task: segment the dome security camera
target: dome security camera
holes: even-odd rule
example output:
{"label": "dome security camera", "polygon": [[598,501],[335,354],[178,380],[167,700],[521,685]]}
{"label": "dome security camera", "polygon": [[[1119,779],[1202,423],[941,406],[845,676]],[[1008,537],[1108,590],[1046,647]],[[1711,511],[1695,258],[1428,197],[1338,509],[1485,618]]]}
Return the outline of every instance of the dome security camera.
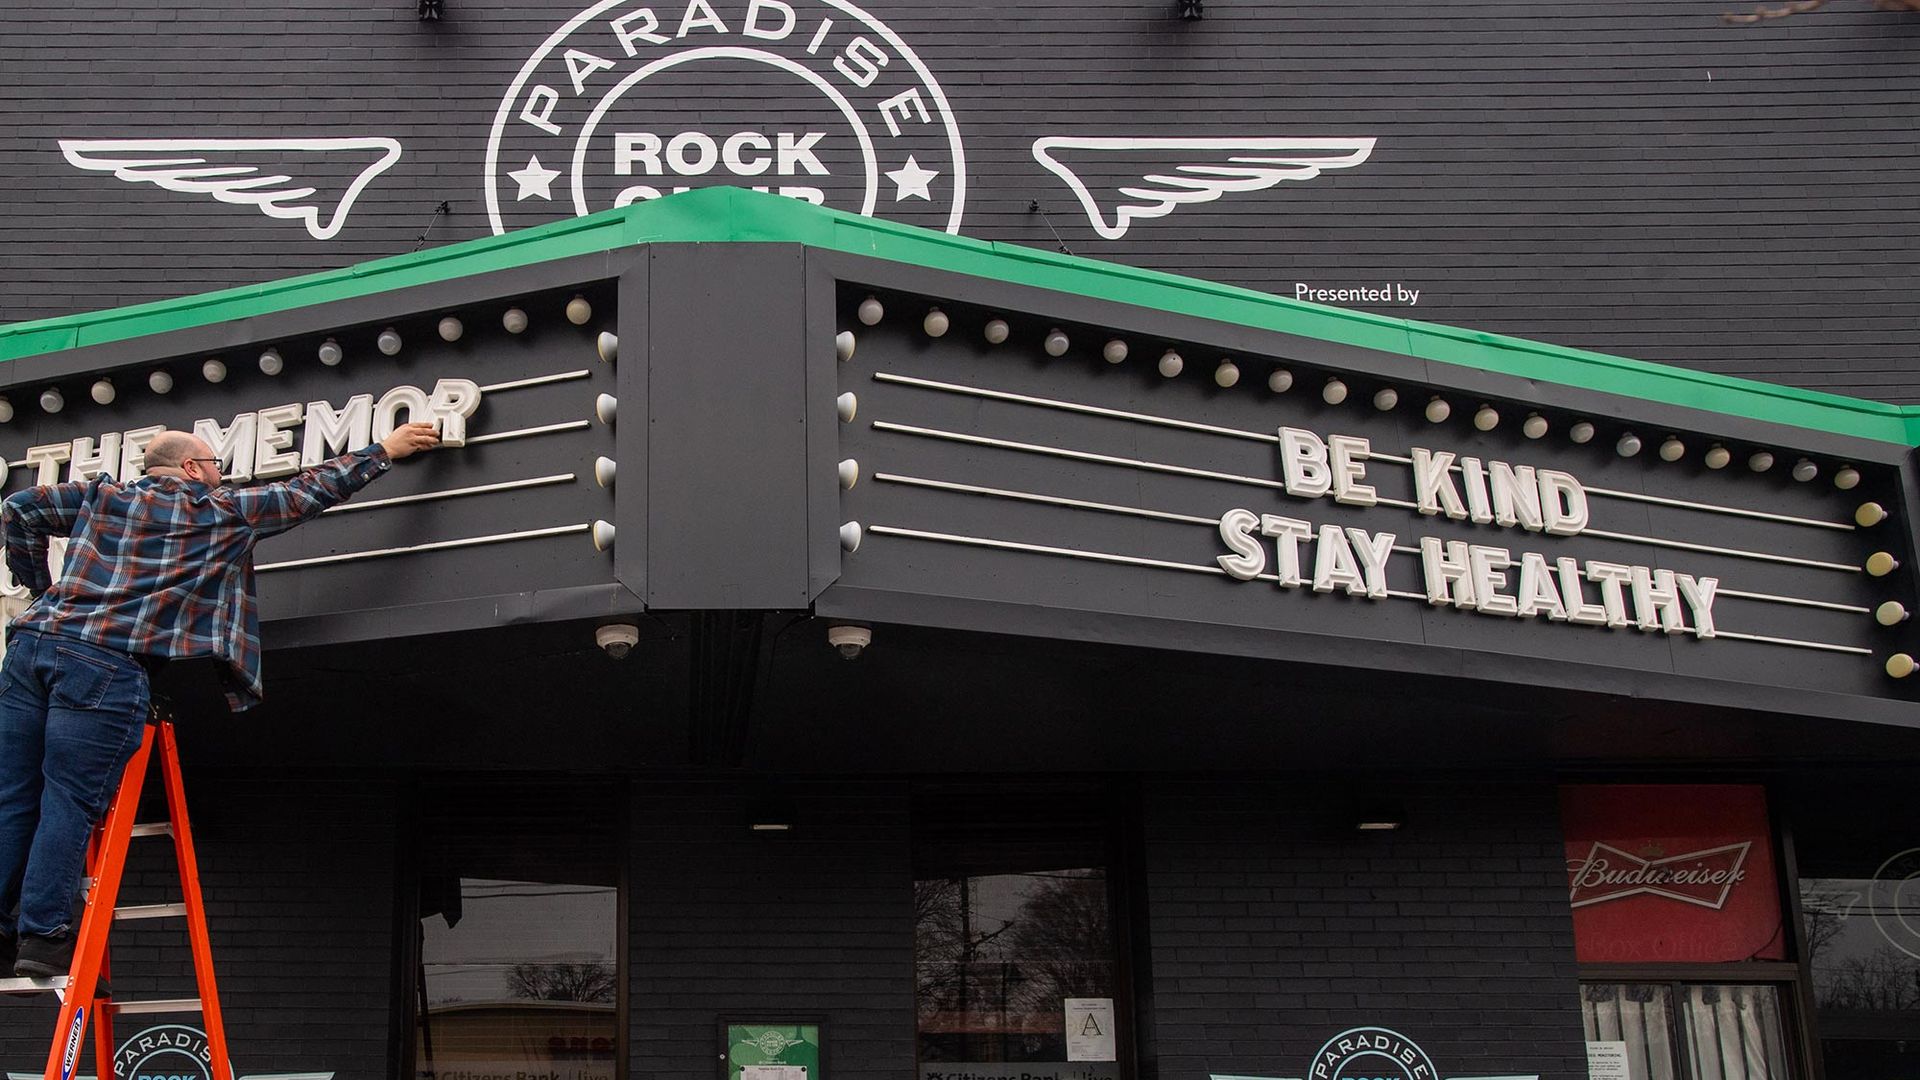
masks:
{"label": "dome security camera", "polygon": [[630,624],[616,624],[597,627],[594,634],[596,644],[613,660],[622,660],[628,657],[639,641],[639,631],[637,626]]}
{"label": "dome security camera", "polygon": [[843,659],[850,661],[857,660],[872,640],[872,633],[869,627],[847,624],[836,624],[829,627],[827,635],[829,644],[835,648]]}

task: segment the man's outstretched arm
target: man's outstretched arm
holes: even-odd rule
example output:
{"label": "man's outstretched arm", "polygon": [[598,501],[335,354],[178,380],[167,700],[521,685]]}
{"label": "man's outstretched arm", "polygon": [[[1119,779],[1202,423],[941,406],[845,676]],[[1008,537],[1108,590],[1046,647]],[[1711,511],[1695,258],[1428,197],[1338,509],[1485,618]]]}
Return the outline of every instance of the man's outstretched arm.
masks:
{"label": "man's outstretched arm", "polygon": [[26,586],[36,599],[52,585],[49,563],[49,540],[70,535],[84,505],[88,484],[80,480],[36,486],[7,497],[0,505],[0,530],[4,530],[6,564],[16,583]]}
{"label": "man's outstretched arm", "polygon": [[437,446],[440,441],[431,423],[417,422],[400,426],[380,442],[311,467],[284,481],[231,490],[234,505],[258,536],[270,536],[293,527],[344,501],[389,467],[390,463]]}

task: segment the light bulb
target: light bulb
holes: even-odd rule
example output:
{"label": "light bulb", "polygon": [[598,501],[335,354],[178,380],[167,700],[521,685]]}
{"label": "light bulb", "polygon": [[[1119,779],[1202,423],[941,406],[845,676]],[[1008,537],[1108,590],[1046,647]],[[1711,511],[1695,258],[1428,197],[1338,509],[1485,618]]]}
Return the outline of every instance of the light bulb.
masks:
{"label": "light bulb", "polygon": [[9,399],[0,395],[0,423],[6,423],[11,421],[14,416],[14,410]]}
{"label": "light bulb", "polygon": [[1240,370],[1231,360],[1222,359],[1216,368],[1214,379],[1217,385],[1223,388],[1230,388],[1237,384],[1240,377]]}
{"label": "light bulb", "polygon": [[1909,613],[1905,607],[1897,601],[1889,600],[1877,606],[1875,610],[1875,619],[1880,625],[1891,627],[1904,621],[1909,617]]}
{"label": "light bulb", "polygon": [[870,295],[859,304],[857,311],[857,316],[864,325],[873,326],[881,322],[885,315],[884,307],[876,297]]}
{"label": "light bulb", "polygon": [[618,402],[617,397],[609,394],[601,393],[595,399],[594,410],[596,418],[606,425],[611,426],[616,423]]}
{"label": "light bulb", "polygon": [[402,342],[400,335],[393,327],[387,327],[381,331],[377,338],[377,346],[380,352],[388,356],[394,356],[401,350]]}
{"label": "light bulb", "polygon": [[1888,675],[1896,679],[1905,678],[1912,674],[1916,668],[1916,663],[1913,657],[1906,653],[1896,653],[1889,657],[1885,665],[1885,669]]}
{"label": "light bulb", "polygon": [[1274,369],[1269,375],[1267,384],[1271,392],[1278,393],[1283,393],[1289,390],[1293,384],[1294,378],[1290,370],[1283,367]]}
{"label": "light bulb", "polygon": [[1449,418],[1451,411],[1450,405],[1445,399],[1436,396],[1430,399],[1424,410],[1424,415],[1430,423],[1442,423]]}
{"label": "light bulb", "polygon": [[1002,319],[996,318],[989,321],[983,329],[983,336],[988,343],[995,345],[1003,344],[1010,337],[1010,328],[1007,322]]}
{"label": "light bulb", "polygon": [[1706,453],[1703,458],[1704,462],[1709,469],[1719,470],[1725,468],[1730,462],[1731,454],[1725,447],[1719,444],[1714,444]]}
{"label": "light bulb", "polygon": [[528,326],[528,317],[525,311],[517,307],[507,309],[503,314],[502,319],[503,329],[512,334],[518,334],[524,332]]}
{"label": "light bulb", "polygon": [[464,335],[464,325],[459,318],[452,316],[447,316],[438,321],[437,328],[438,334],[445,342],[452,343],[458,341]]}
{"label": "light bulb", "polygon": [[1475,428],[1483,432],[1490,431],[1497,427],[1500,418],[1498,412],[1489,405],[1482,405],[1476,412],[1473,421]]}
{"label": "light bulb", "polygon": [[116,396],[116,391],[111,381],[105,378],[101,378],[93,383],[90,388],[90,395],[95,403],[103,406],[111,404]]}
{"label": "light bulb", "polygon": [[1885,577],[1899,567],[1899,562],[1890,552],[1878,551],[1869,556],[1865,563],[1866,572],[1873,577]]}
{"label": "light bulb", "polygon": [[860,473],[859,465],[856,459],[848,458],[840,461],[836,468],[838,484],[842,490],[850,490],[857,484]]}
{"label": "light bulb", "polygon": [[174,388],[174,377],[164,369],[155,369],[149,373],[147,381],[152,392],[163,395],[168,393]]}
{"label": "light bulb", "polygon": [[1838,490],[1851,490],[1858,486],[1861,478],[1857,468],[1847,464],[1835,472],[1833,483]]}
{"label": "light bulb", "polygon": [[1069,346],[1069,340],[1066,334],[1060,329],[1056,327],[1051,329],[1046,336],[1043,343],[1044,350],[1049,356],[1057,358],[1065,354]]}
{"label": "light bulb", "polygon": [[1330,405],[1337,405],[1343,403],[1348,395],[1348,388],[1345,383],[1337,378],[1329,378],[1323,388],[1322,397],[1325,402]]}
{"label": "light bulb", "polygon": [[1664,462],[1676,462],[1685,456],[1685,444],[1675,436],[1668,436],[1661,444],[1657,453]]}
{"label": "light bulb", "polygon": [[1522,433],[1529,439],[1540,439],[1549,431],[1549,423],[1544,417],[1537,413],[1530,413],[1522,422]]}
{"label": "light bulb", "polygon": [[318,347],[317,356],[322,364],[328,366],[337,366],[343,361],[343,350],[334,338],[328,338]]}
{"label": "light bulb", "polygon": [[581,295],[576,295],[566,304],[565,313],[568,320],[575,325],[585,325],[592,317],[592,305]]}
{"label": "light bulb", "polygon": [[603,362],[611,364],[617,363],[619,345],[618,336],[610,332],[602,331],[596,336],[596,352],[599,358]]}
{"label": "light bulb", "polygon": [[950,328],[950,319],[939,307],[932,307],[923,319],[923,331],[930,337],[936,338],[944,336]]}
{"label": "light bulb", "polygon": [[276,376],[284,370],[284,361],[280,353],[274,348],[269,348],[261,353],[258,359],[258,365],[261,372],[269,376]]}
{"label": "light bulb", "polygon": [[1764,450],[1755,452],[1748,458],[1748,466],[1751,471],[1758,473],[1765,472],[1771,469],[1775,462],[1774,455],[1770,452]]}
{"label": "light bulb", "polygon": [[1118,364],[1124,362],[1129,354],[1129,348],[1125,341],[1118,339],[1112,339],[1105,344],[1102,351],[1103,359],[1112,364]]}
{"label": "light bulb", "polygon": [[1595,426],[1590,422],[1583,419],[1572,424],[1568,429],[1568,436],[1570,441],[1576,444],[1585,444],[1591,441],[1596,435]]}
{"label": "light bulb", "polygon": [[851,360],[855,353],[856,343],[855,337],[851,331],[841,331],[836,334],[835,343],[837,358],[843,362]]}
{"label": "light bulb", "polygon": [[863,538],[863,528],[857,521],[848,521],[841,526],[839,532],[839,539],[844,551],[851,553],[856,552]]}
{"label": "light bulb", "polygon": [[1616,444],[1616,451],[1620,457],[1631,457],[1637,455],[1642,448],[1642,443],[1638,436],[1631,432],[1627,432],[1622,435]]}
{"label": "light bulb", "polygon": [[224,381],[227,376],[227,366],[219,359],[208,359],[203,364],[201,370],[204,378],[207,382],[216,384]]}
{"label": "light bulb", "polygon": [[1393,410],[1398,404],[1398,391],[1391,387],[1387,387],[1379,390],[1373,395],[1372,402],[1376,409],[1383,412]]}
{"label": "light bulb", "polygon": [[1157,362],[1157,369],[1162,376],[1172,378],[1180,374],[1184,366],[1184,361],[1178,353],[1169,348]]}
{"label": "light bulb", "polygon": [[1818,466],[1811,460],[1803,457],[1798,460],[1791,470],[1791,474],[1796,481],[1803,482],[1808,482],[1816,478],[1818,474]]}
{"label": "light bulb", "polygon": [[839,420],[843,423],[852,423],[857,413],[858,404],[857,397],[853,392],[845,392],[836,397],[836,410]]}
{"label": "light bulb", "polygon": [[64,397],[57,388],[50,387],[42,391],[39,397],[39,403],[44,411],[51,414],[60,412],[64,407]]}
{"label": "light bulb", "polygon": [[1856,523],[1863,527],[1872,527],[1879,524],[1887,518],[1887,513],[1883,506],[1876,502],[1868,502],[1862,504],[1858,507],[1854,516]]}

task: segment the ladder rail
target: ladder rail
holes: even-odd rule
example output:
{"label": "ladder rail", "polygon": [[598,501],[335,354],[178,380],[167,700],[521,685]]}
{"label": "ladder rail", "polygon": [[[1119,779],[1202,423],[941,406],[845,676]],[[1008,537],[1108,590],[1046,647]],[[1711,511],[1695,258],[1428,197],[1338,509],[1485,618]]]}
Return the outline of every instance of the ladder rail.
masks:
{"label": "ladder rail", "polygon": [[228,1053],[223,1013],[221,1009],[202,892],[175,732],[171,721],[160,724],[160,734],[163,745],[162,776],[178,864],[193,966],[195,971],[204,1031],[208,1039],[213,1080],[234,1080]]}

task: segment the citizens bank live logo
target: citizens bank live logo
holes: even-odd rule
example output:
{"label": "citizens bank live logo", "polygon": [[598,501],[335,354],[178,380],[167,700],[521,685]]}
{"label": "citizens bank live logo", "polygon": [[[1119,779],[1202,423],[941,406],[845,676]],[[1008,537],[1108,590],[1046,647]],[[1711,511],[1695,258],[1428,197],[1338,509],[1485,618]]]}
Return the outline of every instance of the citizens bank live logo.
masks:
{"label": "citizens bank live logo", "polygon": [[961,139],[945,95],[926,66],[896,32],[846,0],[602,0],[568,20],[531,55],[508,88],[491,125],[485,171],[486,210],[494,233],[631,204],[695,187],[721,185],[752,187],[822,205],[957,232],[964,212],[966,169]]}
{"label": "citizens bank live logo", "polygon": [[1719,911],[1724,906],[1734,887],[1746,877],[1744,865],[1752,845],[1750,840],[1666,857],[1657,847],[1645,849],[1639,856],[1601,842],[1594,842],[1584,858],[1568,860],[1571,908],[1580,908],[1639,895],[1658,896]]}

